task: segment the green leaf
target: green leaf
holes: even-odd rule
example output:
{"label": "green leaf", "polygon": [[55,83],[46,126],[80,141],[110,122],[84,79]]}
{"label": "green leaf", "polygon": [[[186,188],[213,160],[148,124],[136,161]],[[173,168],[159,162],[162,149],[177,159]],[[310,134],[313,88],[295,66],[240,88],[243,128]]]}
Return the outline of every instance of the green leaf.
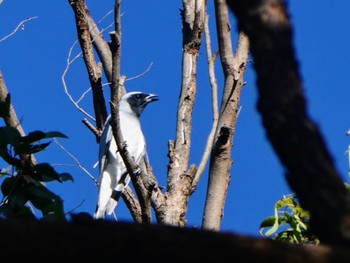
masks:
{"label": "green leaf", "polygon": [[7,148],[8,147],[0,147],[0,156],[3,160],[9,164],[14,166],[18,168],[22,167],[22,164],[20,160],[16,158],[11,156],[8,151]]}
{"label": "green leaf", "polygon": [[31,218],[35,219],[35,217],[30,208],[31,207],[24,206],[18,207],[13,207],[8,203],[1,205],[0,210],[0,214],[7,218],[18,217],[22,217]]}
{"label": "green leaf", "polygon": [[38,141],[42,139],[44,139],[46,134],[44,132],[40,131],[32,131],[34,132],[30,132],[27,136],[23,136],[21,139],[21,143],[22,142],[26,144],[30,144],[34,142]]}
{"label": "green leaf", "polygon": [[56,180],[57,181],[62,182],[60,177],[59,175],[51,165],[47,163],[40,163],[36,165],[33,168],[34,173],[32,174],[33,178],[39,181],[48,182]]}
{"label": "green leaf", "polygon": [[16,192],[11,194],[10,199],[10,203],[11,203],[13,207],[18,208],[24,207],[28,201],[28,196],[25,191],[21,190],[24,189],[21,187],[19,187],[23,189],[16,189]]}
{"label": "green leaf", "polygon": [[21,135],[17,129],[9,126],[5,126],[7,127],[0,127],[0,147],[4,147],[8,145],[16,145],[19,141],[21,139]]}
{"label": "green leaf", "polygon": [[61,182],[66,181],[70,181],[74,182],[74,180],[72,176],[68,173],[58,173],[50,164],[46,163],[42,163],[35,165],[33,168],[34,173],[32,174],[33,178],[39,181],[46,182],[54,181],[55,180]]}
{"label": "green leaf", "polygon": [[29,133],[28,135],[21,138],[21,142],[28,144],[39,141],[43,139],[53,138],[57,137],[64,138],[68,138],[66,135],[58,131],[53,131],[45,133],[46,132],[41,131],[37,130],[39,131],[34,131]]}
{"label": "green leaf", "polygon": [[32,204],[43,213],[44,218],[49,219],[65,219],[63,208],[63,203],[62,199],[40,183],[34,184],[36,183],[32,183],[27,185],[27,190],[29,194],[29,199]]}
{"label": "green leaf", "polygon": [[265,236],[269,236],[276,232],[279,226],[278,213],[278,209],[275,208],[275,217],[274,215],[275,221],[272,227],[267,231],[266,230]]}
{"label": "green leaf", "polygon": [[26,189],[31,195],[31,197],[34,196],[38,197],[42,199],[46,199],[51,200],[59,197],[42,184],[40,183],[30,183],[26,185]]}
{"label": "green leaf", "polygon": [[62,181],[69,181],[67,180],[74,182],[74,180],[72,176],[73,175],[71,175],[68,173],[62,173],[58,175],[60,176]]}
{"label": "green leaf", "polygon": [[45,134],[45,138],[56,138],[54,137],[63,138],[67,138],[69,137],[64,134],[58,131],[50,131],[52,132],[48,132]]}
{"label": "green leaf", "polygon": [[277,219],[273,216],[271,216],[267,218],[262,221],[259,228],[262,228],[269,227],[273,226],[276,220]]}
{"label": "green leaf", "polygon": [[43,220],[51,220],[49,221],[58,220],[66,220],[65,215],[63,207],[63,201],[60,199],[56,199],[46,207],[46,213],[44,215]]}
{"label": "green leaf", "polygon": [[8,196],[12,189],[13,189],[15,181],[15,178],[13,177],[7,177],[9,178],[5,178],[1,185],[1,189],[3,196]]}
{"label": "green leaf", "polygon": [[23,154],[31,154],[39,152],[43,150],[49,146],[51,142],[46,142],[48,143],[36,144],[37,145],[32,145],[25,143],[21,143],[15,146],[14,149],[16,155]]}

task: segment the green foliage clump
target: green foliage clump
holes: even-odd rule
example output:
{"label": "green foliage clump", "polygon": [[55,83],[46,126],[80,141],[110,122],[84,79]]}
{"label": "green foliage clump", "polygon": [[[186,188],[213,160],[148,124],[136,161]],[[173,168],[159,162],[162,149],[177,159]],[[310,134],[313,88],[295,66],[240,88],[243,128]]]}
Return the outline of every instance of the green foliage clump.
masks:
{"label": "green foliage clump", "polygon": [[[5,218],[22,217],[36,218],[30,204],[41,212],[44,220],[65,220],[65,216],[62,199],[57,195],[49,190],[45,185],[45,183],[53,181],[63,182],[69,180],[73,181],[72,175],[65,173],[58,173],[49,163],[33,163],[32,158],[32,154],[42,151],[50,145],[51,141],[45,142],[41,141],[56,137],[67,138],[63,133],[55,131],[51,132],[33,131],[26,136],[22,136],[16,128],[8,126],[4,126],[0,128],[0,156],[8,165],[8,167],[0,171],[0,176],[3,180],[1,186],[1,190],[3,197],[0,203],[0,216]],[[9,95],[5,102],[0,103],[0,117],[5,119],[8,115],[10,104]]]}
{"label": "green foliage clump", "polygon": [[309,212],[303,209],[297,201],[295,194],[290,194],[292,195],[285,196],[276,202],[274,209],[274,216],[271,216],[262,221],[260,225],[259,231],[261,235],[265,237],[269,237],[275,240],[285,241],[290,243],[307,244],[312,244],[314,245],[319,244],[319,240],[310,230],[309,222],[310,220],[310,216]]}

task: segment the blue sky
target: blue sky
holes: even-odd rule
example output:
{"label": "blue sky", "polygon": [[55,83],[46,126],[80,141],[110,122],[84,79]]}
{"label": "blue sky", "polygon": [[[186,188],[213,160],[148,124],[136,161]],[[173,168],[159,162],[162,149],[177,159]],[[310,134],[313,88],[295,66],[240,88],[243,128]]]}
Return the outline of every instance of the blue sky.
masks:
{"label": "blue sky", "polygon": [[[66,134],[69,138],[60,140],[64,147],[74,155],[88,171],[97,178],[97,169],[92,168],[97,160],[97,146],[94,135],[80,122],[85,116],[76,109],[65,94],[61,78],[66,66],[68,53],[76,38],[76,32],[73,13],[67,1],[56,1],[32,0],[4,0],[0,8],[0,39],[12,32],[19,23],[29,17],[36,17],[10,38],[0,43],[0,69],[10,92],[17,113],[26,132],[37,130],[49,131],[57,130]],[[175,124],[177,101],[179,94],[181,66],[181,22],[180,15],[181,1],[131,1],[122,1],[122,59],[121,72],[129,78],[144,72],[152,62],[152,69],[141,77],[126,82],[127,91],[139,90],[158,94],[161,99],[147,108],[141,118],[151,164],[160,185],[165,185],[167,168],[167,141],[175,138]],[[336,6],[329,1],[288,1],[295,35],[294,41],[310,115],[319,126],[342,177],[347,180],[348,161],[345,153],[350,139],[344,135],[350,127],[347,115],[350,111],[348,85],[350,57],[349,49],[350,39],[346,29],[350,23],[347,10],[350,6],[347,0],[338,1]],[[232,155],[233,161],[230,184],[222,224],[222,230],[258,236],[258,226],[263,219],[273,214],[273,205],[282,196],[291,192],[283,177],[283,170],[267,140],[256,107],[257,94],[254,71],[250,62],[245,75],[246,85],[242,92],[241,103],[242,107],[237,125]],[[69,172],[74,176],[75,182],[49,183],[48,187],[63,198],[66,211],[94,213],[97,189],[93,182],[80,168],[73,166],[76,162],[53,142],[44,153],[36,156],[39,162],[57,163],[56,170]],[[190,163],[199,163],[211,124],[210,90],[206,66],[204,45],[202,45],[198,71],[198,90],[194,113],[191,158]],[[69,69],[66,79],[67,86],[74,98],[78,99],[89,86],[86,72],[81,57]],[[187,217],[189,226],[200,226],[207,183],[206,170],[197,189],[190,199]],[[92,15],[97,21],[113,8],[113,0],[87,1]],[[214,23],[213,6],[209,2],[209,10],[213,49],[217,49]],[[80,104],[88,113],[93,114],[90,92]],[[129,217],[122,203],[117,208],[120,220],[128,220]],[[219,61],[216,62],[216,70],[220,92],[223,82]],[[105,29],[113,20],[110,14],[100,25]],[[73,50],[73,57],[80,51],[77,45]],[[234,37],[236,33],[234,19],[232,25]],[[106,88],[106,98],[108,102],[108,88]]]}

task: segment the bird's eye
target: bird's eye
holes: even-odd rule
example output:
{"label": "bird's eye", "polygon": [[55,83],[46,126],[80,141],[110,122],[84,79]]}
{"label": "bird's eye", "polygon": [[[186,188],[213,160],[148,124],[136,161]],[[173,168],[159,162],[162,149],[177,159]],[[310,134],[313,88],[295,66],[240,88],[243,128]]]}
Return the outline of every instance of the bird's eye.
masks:
{"label": "bird's eye", "polygon": [[138,94],[134,97],[136,97],[136,99],[140,99],[141,97],[142,96]]}

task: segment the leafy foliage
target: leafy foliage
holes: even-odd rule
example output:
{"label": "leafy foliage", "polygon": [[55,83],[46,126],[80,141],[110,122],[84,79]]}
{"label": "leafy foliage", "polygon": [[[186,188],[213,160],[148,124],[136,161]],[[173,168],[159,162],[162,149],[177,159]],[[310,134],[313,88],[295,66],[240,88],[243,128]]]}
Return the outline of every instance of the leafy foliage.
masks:
{"label": "leafy foliage", "polygon": [[265,237],[272,237],[272,239],[293,243],[304,244],[318,244],[319,242],[318,238],[311,233],[309,224],[310,216],[309,212],[303,209],[297,201],[296,197],[293,193],[292,195],[285,196],[281,199],[277,201],[274,207],[274,216],[267,217],[261,224],[259,230],[260,234]]}
{"label": "leafy foliage", "polygon": [[[67,138],[67,136],[58,131],[49,132],[35,131],[30,133],[26,136],[22,136],[16,128],[4,126],[0,128],[0,157],[10,165],[7,168],[0,171],[0,178],[4,178],[1,186],[1,190],[3,197],[0,204],[0,215],[6,218],[22,216],[35,218],[33,211],[30,206],[30,204],[41,211],[44,220],[65,220],[65,216],[63,206],[63,202],[61,198],[49,190],[44,184],[53,181],[63,182],[68,180],[73,181],[73,177],[67,173],[58,173],[49,163],[43,163],[33,164],[31,154],[42,151],[48,147],[51,142],[41,142],[42,140],[56,137]],[[6,117],[11,103],[7,100],[0,104],[0,117]]]}
{"label": "leafy foliage", "polygon": [[[296,197],[293,193],[292,195],[285,196],[276,203],[274,207],[274,216],[270,216],[261,222],[259,229],[260,234],[265,237],[272,237],[272,239],[290,242],[292,243],[311,244],[319,244],[318,238],[310,232],[309,222],[310,220],[310,216],[309,212],[303,209],[298,202]],[[350,178],[350,144],[344,154],[347,154],[349,167],[348,174]],[[350,184],[344,182],[345,185],[350,194]],[[350,135],[350,130],[345,134]]]}

